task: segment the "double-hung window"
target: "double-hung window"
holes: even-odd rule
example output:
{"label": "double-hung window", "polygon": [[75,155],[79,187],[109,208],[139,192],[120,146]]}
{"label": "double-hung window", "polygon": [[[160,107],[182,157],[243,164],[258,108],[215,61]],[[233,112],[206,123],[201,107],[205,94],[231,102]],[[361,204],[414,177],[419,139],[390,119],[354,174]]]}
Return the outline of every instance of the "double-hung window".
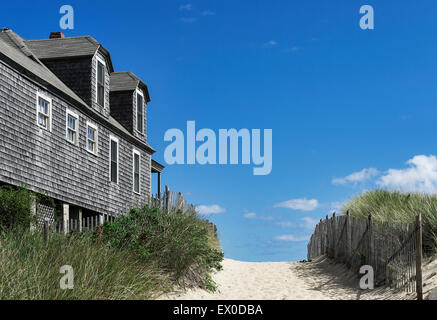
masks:
{"label": "double-hung window", "polygon": [[112,136],[110,136],[110,181],[116,183],[118,183],[118,179],[119,159],[119,141],[116,137]]}
{"label": "double-hung window", "polygon": [[136,92],[137,98],[136,102],[137,108],[137,130],[141,133],[145,132],[144,131],[144,100],[143,95],[141,91],[137,90]]}
{"label": "double-hung window", "polygon": [[139,152],[136,150],[134,150],[133,153],[133,191],[138,194],[140,194],[140,152]]}
{"label": "double-hung window", "polygon": [[78,135],[79,119],[78,115],[73,112],[69,110],[67,110],[66,115],[66,126],[67,124],[66,131],[66,137],[67,141],[73,144],[77,145],[78,143]]}
{"label": "double-hung window", "polygon": [[89,122],[87,124],[87,151],[95,155],[97,155],[98,137],[98,131],[97,126]]}
{"label": "double-hung window", "polygon": [[52,103],[52,99],[38,92],[37,95],[37,123],[39,127],[48,131],[51,131],[51,123]]}
{"label": "double-hung window", "polygon": [[99,105],[104,107],[104,103],[105,85],[105,64],[103,60],[99,59],[97,59],[97,77],[96,81],[97,97],[97,102]]}

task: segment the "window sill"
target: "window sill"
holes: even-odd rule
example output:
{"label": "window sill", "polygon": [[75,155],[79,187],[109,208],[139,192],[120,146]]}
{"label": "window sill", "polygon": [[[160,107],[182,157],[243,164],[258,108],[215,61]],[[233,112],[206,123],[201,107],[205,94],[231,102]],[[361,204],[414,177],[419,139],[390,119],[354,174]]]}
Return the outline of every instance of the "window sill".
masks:
{"label": "window sill", "polygon": [[39,128],[41,132],[42,131],[50,132],[52,131],[48,129],[39,125],[36,126],[38,126],[38,130]]}
{"label": "window sill", "polygon": [[67,139],[65,139],[68,143],[74,146],[78,147],[79,145],[80,144],[71,141]]}
{"label": "window sill", "polygon": [[145,132],[142,132],[137,129],[135,129],[136,133],[140,135],[145,136]]}
{"label": "window sill", "polygon": [[85,150],[90,154],[91,154],[96,157],[98,157],[98,150],[97,152],[93,152],[87,149]]}

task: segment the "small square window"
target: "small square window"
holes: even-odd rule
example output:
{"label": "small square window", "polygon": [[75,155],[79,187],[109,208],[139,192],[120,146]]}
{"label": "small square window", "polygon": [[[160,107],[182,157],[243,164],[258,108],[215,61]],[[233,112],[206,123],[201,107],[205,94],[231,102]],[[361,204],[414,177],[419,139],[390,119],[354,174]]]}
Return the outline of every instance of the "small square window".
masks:
{"label": "small square window", "polygon": [[47,97],[43,97],[39,94],[37,94],[37,123],[39,127],[48,131],[51,131],[51,101],[52,100]]}
{"label": "small square window", "polygon": [[67,122],[66,137],[67,141],[73,144],[77,145],[78,143],[78,126],[79,118],[77,115],[72,112],[67,110]]}
{"label": "small square window", "polygon": [[98,134],[97,127],[91,124],[92,123],[87,123],[87,151],[88,151],[94,154],[97,154],[97,148]]}

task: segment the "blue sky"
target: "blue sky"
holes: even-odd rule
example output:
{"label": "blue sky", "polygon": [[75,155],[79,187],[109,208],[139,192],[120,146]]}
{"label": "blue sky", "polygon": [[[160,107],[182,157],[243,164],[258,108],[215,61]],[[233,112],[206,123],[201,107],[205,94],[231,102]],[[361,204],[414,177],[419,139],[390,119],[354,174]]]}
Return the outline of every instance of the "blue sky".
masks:
{"label": "blue sky", "polygon": [[[183,192],[188,201],[210,210],[224,212],[208,215],[218,226],[223,249],[227,258],[251,261],[291,261],[305,258],[307,240],[316,221],[355,195],[365,190],[378,187],[408,191],[437,192],[437,162],[434,142],[437,137],[437,68],[436,24],[437,2],[428,0],[413,3],[386,0],[302,1],[239,1],[177,0],[171,1],[61,1],[24,3],[16,1],[4,3],[0,12],[1,27],[9,27],[26,39],[47,38],[51,31],[59,31],[59,8],[64,4],[71,4],[75,11],[75,29],[63,31],[66,36],[91,35],[110,51],[116,71],[131,70],[148,84],[152,100],[147,111],[149,143],[157,150],[155,158],[162,163],[165,148],[164,133],[171,128],[185,129],[187,120],[195,120],[197,128],[224,129],[273,129],[273,170],[269,176],[253,176],[252,165],[176,165],[166,167],[162,181],[174,190]],[[365,4],[373,5],[375,12],[375,30],[361,30],[359,8]]]}

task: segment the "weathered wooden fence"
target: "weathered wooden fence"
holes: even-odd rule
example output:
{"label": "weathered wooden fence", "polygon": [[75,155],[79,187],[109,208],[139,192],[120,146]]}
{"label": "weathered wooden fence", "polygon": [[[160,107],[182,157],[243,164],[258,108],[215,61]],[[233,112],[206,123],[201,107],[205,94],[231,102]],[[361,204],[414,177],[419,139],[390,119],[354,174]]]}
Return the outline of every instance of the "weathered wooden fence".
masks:
{"label": "weathered wooden fence", "polygon": [[348,211],[347,215],[337,217],[335,212],[331,218],[321,219],[317,225],[308,245],[308,260],[324,255],[344,264],[353,271],[358,273],[361,265],[369,265],[373,267],[375,279],[375,285],[387,284],[395,288],[402,288],[409,292],[417,292],[418,299],[422,299],[422,230],[420,214],[415,224],[401,224],[385,223],[374,221],[370,215],[367,219],[351,217]]}
{"label": "weathered wooden fence", "polygon": [[[99,226],[103,225],[106,220],[113,220],[116,218],[105,215],[96,215],[83,218],[81,220],[77,219],[70,219],[67,221],[63,221],[63,218],[56,222],[54,208],[43,204],[37,204],[37,226],[44,230],[44,232],[51,233],[67,233],[71,231],[94,230]],[[146,203],[152,206],[168,211],[172,210],[179,211],[177,210],[194,212],[195,208],[194,205],[187,205],[186,201],[180,192],[171,192],[167,185],[164,192],[161,197],[151,195],[148,199]]]}
{"label": "weathered wooden fence", "polygon": [[157,195],[152,195],[149,199],[149,204],[159,208],[164,209],[168,211],[170,210],[193,211],[195,210],[194,205],[188,205],[181,192],[171,192],[166,185],[165,191],[160,197]]}

